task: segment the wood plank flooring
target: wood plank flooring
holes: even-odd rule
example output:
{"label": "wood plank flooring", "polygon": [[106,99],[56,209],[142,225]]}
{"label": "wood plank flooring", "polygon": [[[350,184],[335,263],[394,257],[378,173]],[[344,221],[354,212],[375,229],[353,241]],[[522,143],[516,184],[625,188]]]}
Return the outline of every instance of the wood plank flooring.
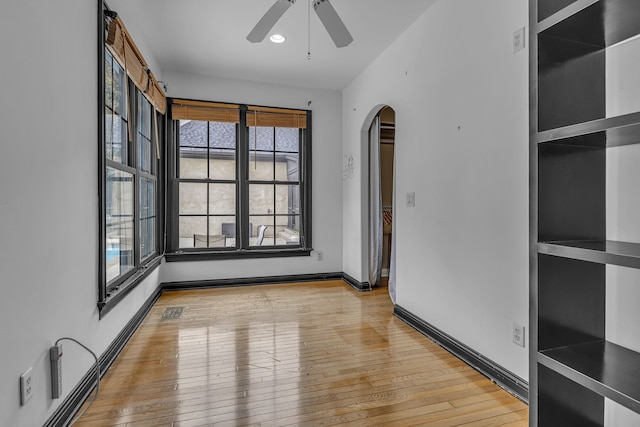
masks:
{"label": "wood plank flooring", "polygon": [[[100,396],[75,426],[367,426],[528,426],[528,409],[526,405],[392,315],[393,309],[385,287],[361,294],[341,281],[167,292],[162,295],[101,382]],[[162,320],[166,309],[183,306],[181,317]]]}

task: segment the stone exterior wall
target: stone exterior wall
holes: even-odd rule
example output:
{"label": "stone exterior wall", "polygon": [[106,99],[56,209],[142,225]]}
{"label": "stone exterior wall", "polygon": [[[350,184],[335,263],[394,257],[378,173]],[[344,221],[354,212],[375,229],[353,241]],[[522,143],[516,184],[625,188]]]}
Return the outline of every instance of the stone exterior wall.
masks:
{"label": "stone exterior wall", "polygon": [[[180,201],[179,214],[184,215],[202,215],[197,217],[191,216],[181,216],[179,223],[180,247],[194,247],[194,235],[206,236],[207,232],[207,219],[209,230],[209,246],[231,246],[235,244],[234,240],[227,238],[223,240],[213,236],[223,236],[223,224],[235,224],[236,202],[236,184],[229,184],[180,183]],[[273,214],[287,214],[289,206],[289,188],[285,186],[276,186],[274,203],[274,185],[250,185],[249,194],[250,204],[251,240],[256,240],[259,224],[269,225],[265,232],[265,238],[271,238],[263,244],[274,244],[273,237],[277,236],[275,244],[286,244],[285,240],[278,238],[278,234],[287,228],[288,217],[276,217],[275,231],[273,225],[274,219]],[[207,174],[207,160],[209,163],[209,174],[212,179],[235,179],[236,162],[232,159],[210,159],[182,157],[181,161],[181,178],[205,178]],[[273,180],[274,172],[276,180],[287,181],[287,161],[276,161],[274,170],[274,161],[251,160],[249,166],[249,179],[266,181]],[[209,193],[209,214],[220,214],[225,216],[207,216],[207,185]]]}

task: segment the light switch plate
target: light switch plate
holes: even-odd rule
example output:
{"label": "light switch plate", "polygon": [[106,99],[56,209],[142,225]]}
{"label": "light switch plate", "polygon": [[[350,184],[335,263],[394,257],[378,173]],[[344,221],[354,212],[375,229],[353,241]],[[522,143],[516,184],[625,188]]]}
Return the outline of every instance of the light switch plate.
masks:
{"label": "light switch plate", "polygon": [[409,207],[415,207],[415,192],[407,192],[406,199],[406,206]]}

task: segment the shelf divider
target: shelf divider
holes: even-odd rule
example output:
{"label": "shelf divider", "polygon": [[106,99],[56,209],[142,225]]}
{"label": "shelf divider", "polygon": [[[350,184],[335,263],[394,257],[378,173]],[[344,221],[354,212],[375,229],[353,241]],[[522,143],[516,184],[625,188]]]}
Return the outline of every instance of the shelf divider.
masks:
{"label": "shelf divider", "polygon": [[598,341],[543,351],[538,353],[538,362],[575,382],[636,412],[640,412],[640,354],[626,348],[607,341]]}
{"label": "shelf divider", "polygon": [[544,33],[556,37],[606,48],[634,36],[640,32],[640,10],[637,6],[637,0],[578,0],[540,22],[537,27],[538,34]]}
{"label": "shelf divider", "polygon": [[640,268],[640,244],[607,240],[587,240],[583,241],[564,241],[542,242],[538,243],[538,253],[603,264],[617,265],[627,267],[636,268]]}
{"label": "shelf divider", "polygon": [[596,3],[600,0],[577,0],[564,8],[546,18],[542,20],[538,23],[537,32],[539,33],[549,28],[570,17],[595,3]]}
{"label": "shelf divider", "polygon": [[[590,146],[611,147],[640,143],[640,111],[619,116],[594,120],[586,122],[562,127],[539,132],[536,136],[536,143],[548,143],[552,142]],[[599,142],[595,143],[585,140],[584,137],[604,132],[604,138],[598,138]]]}

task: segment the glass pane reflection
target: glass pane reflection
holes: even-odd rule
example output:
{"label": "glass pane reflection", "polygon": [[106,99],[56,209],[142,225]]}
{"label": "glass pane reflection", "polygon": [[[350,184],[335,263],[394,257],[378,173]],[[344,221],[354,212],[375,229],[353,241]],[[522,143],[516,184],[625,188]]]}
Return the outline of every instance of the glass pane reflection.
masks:
{"label": "glass pane reflection", "polygon": [[133,175],[107,166],[106,175],[106,275],[108,282],[124,274],[134,266],[134,188]]}

